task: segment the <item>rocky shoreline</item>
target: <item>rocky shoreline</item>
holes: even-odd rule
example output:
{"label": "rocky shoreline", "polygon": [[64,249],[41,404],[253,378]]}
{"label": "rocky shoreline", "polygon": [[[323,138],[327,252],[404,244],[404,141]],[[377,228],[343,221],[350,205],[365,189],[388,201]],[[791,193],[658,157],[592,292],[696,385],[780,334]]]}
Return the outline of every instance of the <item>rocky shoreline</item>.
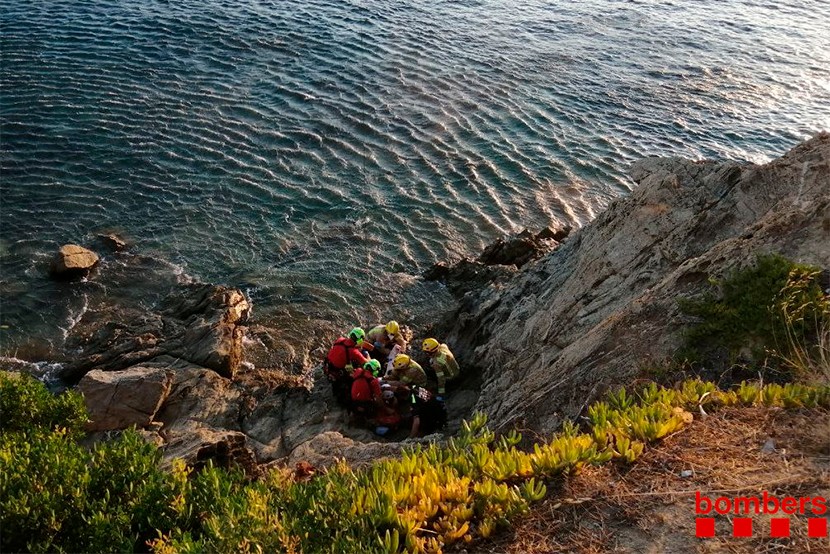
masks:
{"label": "rocky shoreline", "polygon": [[[423,278],[444,284],[457,301],[449,316],[417,330],[416,339],[428,332],[446,338],[467,373],[463,384],[447,401],[452,421],[447,432],[477,409],[487,413],[494,428],[520,427],[547,434],[610,387],[633,381],[646,363],[659,363],[678,347],[679,330],[687,321],[677,308],[677,297],[698,295],[709,279],[752,262],[756,254],[775,252],[801,262],[830,268],[830,135],[823,132],[767,165],[662,158],[642,160],[630,172],[639,186],[582,229],[554,228],[498,241],[476,259],[436,265]],[[298,341],[282,341],[251,317],[251,303],[239,289],[199,283],[168,283],[156,303],[115,306],[99,303],[88,308],[66,338],[67,357],[59,378],[84,393],[91,415],[91,441],[133,425],[162,448],[167,462],[179,456],[196,465],[211,459],[219,465],[240,464],[252,476],[267,464],[306,461],[321,467],[340,457],[358,465],[399,451],[400,443],[380,442],[368,431],[348,427],[315,363],[334,336],[328,328]],[[127,283],[147,269],[141,256],[123,254],[127,270],[121,280]]]}
{"label": "rocky shoreline", "polygon": [[753,263],[757,255],[775,253],[802,263],[830,269],[830,134],[823,131],[770,163],[762,165],[669,158],[644,159],[633,166],[630,173],[638,185],[629,196],[613,202],[607,210],[548,255],[528,265],[506,283],[486,287],[467,300],[445,335],[467,365],[481,369],[483,390],[475,408],[486,412],[497,429],[517,425],[544,433],[556,429],[563,419],[577,416],[585,405],[610,387],[627,384],[642,374],[645,365],[659,364],[670,358],[681,343],[681,330],[691,321],[679,311],[677,298],[696,296],[708,287],[709,277],[721,278],[737,268]]}

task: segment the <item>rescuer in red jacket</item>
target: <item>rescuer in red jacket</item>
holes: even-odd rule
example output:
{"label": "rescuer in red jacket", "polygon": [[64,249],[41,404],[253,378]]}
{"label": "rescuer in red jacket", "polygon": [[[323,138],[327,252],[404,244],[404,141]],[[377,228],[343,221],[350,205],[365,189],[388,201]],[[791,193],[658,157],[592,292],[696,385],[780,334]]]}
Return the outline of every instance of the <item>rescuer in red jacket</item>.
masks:
{"label": "rescuer in red jacket", "polygon": [[351,402],[352,374],[354,368],[362,368],[368,360],[359,349],[365,338],[365,330],[356,327],[349,332],[348,336],[338,338],[328,352],[324,364],[324,371],[332,386],[332,392],[337,402],[342,406],[348,408]]}

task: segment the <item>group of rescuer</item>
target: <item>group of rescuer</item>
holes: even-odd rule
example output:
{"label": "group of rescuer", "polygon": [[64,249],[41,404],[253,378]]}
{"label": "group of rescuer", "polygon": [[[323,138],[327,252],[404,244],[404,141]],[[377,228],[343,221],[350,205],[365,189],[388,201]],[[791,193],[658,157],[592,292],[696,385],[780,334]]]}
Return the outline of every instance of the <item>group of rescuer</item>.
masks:
{"label": "group of rescuer", "polygon": [[355,327],[344,337],[338,338],[329,350],[323,364],[324,373],[330,382],[335,400],[350,412],[352,421],[362,421],[380,435],[385,435],[410,421],[410,438],[433,433],[445,425],[447,417],[444,403],[448,384],[459,377],[459,366],[448,346],[433,338],[423,339],[422,350],[429,362],[427,371],[406,352],[408,346],[397,320],[384,324],[375,325],[367,333],[362,327]]}

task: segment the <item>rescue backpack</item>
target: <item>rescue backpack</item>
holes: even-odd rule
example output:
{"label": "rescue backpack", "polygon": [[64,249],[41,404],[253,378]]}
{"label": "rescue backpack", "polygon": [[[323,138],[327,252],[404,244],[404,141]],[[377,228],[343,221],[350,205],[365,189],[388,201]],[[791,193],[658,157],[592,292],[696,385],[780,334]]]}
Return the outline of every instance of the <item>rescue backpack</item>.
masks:
{"label": "rescue backpack", "polygon": [[[351,392],[351,398],[353,402],[361,401],[372,402],[372,394],[371,383],[374,378],[374,374],[362,368],[360,371],[355,373],[356,376],[353,381]],[[358,399],[354,397],[358,395]]]}
{"label": "rescue backpack", "polygon": [[339,345],[345,349],[344,353],[346,362],[346,366],[343,367],[338,367],[332,363],[329,358],[330,350],[327,354],[323,362],[323,371],[329,381],[334,382],[341,380],[346,374],[347,376],[346,368],[350,363],[350,347],[345,344],[345,339],[342,339],[335,342],[332,348]]}

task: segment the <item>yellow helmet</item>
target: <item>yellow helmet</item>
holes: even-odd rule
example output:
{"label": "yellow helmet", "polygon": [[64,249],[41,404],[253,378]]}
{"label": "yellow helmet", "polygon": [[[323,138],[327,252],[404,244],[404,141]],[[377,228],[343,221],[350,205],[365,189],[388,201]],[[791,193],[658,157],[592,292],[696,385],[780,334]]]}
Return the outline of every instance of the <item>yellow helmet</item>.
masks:
{"label": "yellow helmet", "polygon": [[398,334],[400,330],[400,327],[397,321],[392,320],[387,323],[385,327],[387,333],[394,335]]}
{"label": "yellow helmet", "polygon": [[422,346],[422,350],[429,353],[436,351],[439,348],[440,344],[436,339],[432,338],[428,338],[423,341]]}
{"label": "yellow helmet", "polygon": [[398,370],[403,369],[409,365],[411,360],[409,356],[404,354],[398,354],[393,361],[393,369]]}

